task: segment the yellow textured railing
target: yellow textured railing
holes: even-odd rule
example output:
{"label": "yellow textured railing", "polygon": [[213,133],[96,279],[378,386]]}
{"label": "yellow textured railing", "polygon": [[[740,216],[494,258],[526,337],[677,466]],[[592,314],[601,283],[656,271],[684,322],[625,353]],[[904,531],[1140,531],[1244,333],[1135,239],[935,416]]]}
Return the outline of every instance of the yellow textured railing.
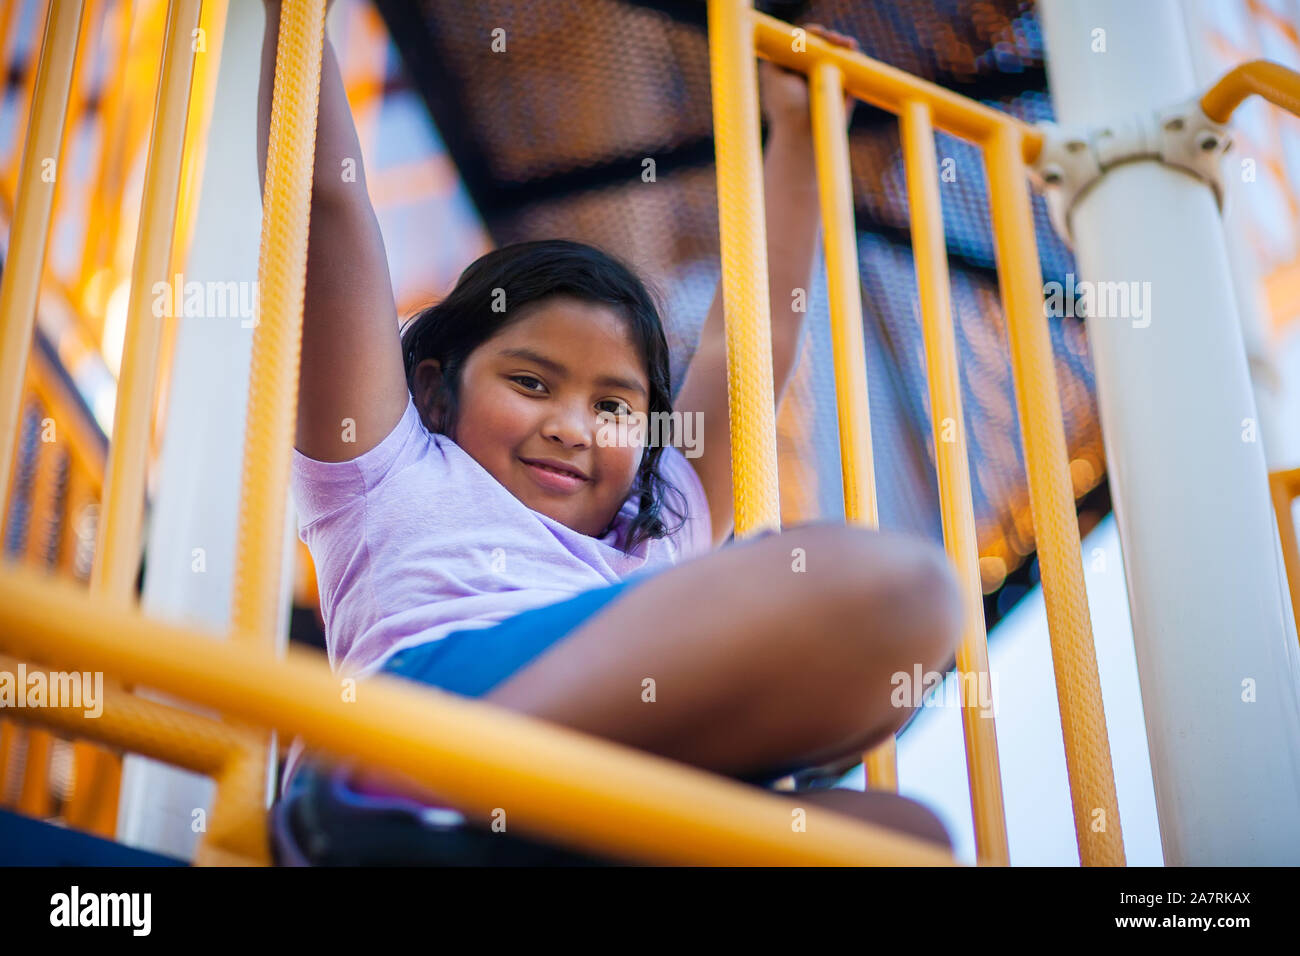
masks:
{"label": "yellow textured railing", "polygon": [[1013,374],[1048,625],[1079,852],[1083,865],[1124,865],[1123,842],[1081,558],[1081,544],[1051,345],[1043,305],[1041,274],[1023,158],[1025,151],[1021,130],[1009,124],[996,129],[984,143],[1000,289],[1008,326]]}
{"label": "yellow textured railing", "polygon": [[1300,549],[1298,545],[1292,505],[1295,498],[1300,495],[1300,468],[1270,473],[1270,491],[1278,527],[1293,611],[1297,625],[1297,633],[1300,634]]}
{"label": "yellow textured railing", "polygon": [[47,160],[60,154],[82,8],[80,0],[53,4],[46,26],[39,65],[36,74],[31,116],[17,181],[15,209],[4,270],[0,280],[0,503],[7,499],[7,487],[13,464],[26,363],[31,344],[41,279],[47,248],[55,182],[43,175]]}
{"label": "yellow textured railing", "polygon": [[[748,0],[712,0],[711,24],[746,15],[754,25],[755,53],[778,64],[808,74],[816,91],[818,83],[842,84],[851,95],[902,117],[930,375],[947,375],[946,384],[931,383],[946,546],[967,591],[967,620],[956,660],[961,687],[990,686],[976,555],[972,553],[975,528],[963,442],[951,449],[939,431],[950,418],[954,429],[962,426],[955,359],[944,352],[951,339],[951,317],[933,153],[933,127],[985,148],[1000,279],[1006,313],[1040,563],[1042,569],[1077,834],[1083,864],[1123,864],[1123,846],[1084,583],[1072,485],[1068,471],[1063,425],[1045,316],[1024,164],[1041,150],[1040,133],[1013,117],[751,10]],[[981,863],[1004,864],[1009,861],[996,736],[991,716],[984,715],[978,701],[963,701],[964,726],[977,852]],[[720,71],[729,70],[737,87],[752,84],[753,64],[722,60],[716,46],[714,63],[715,125],[725,121],[723,105],[740,110],[750,105],[741,97],[719,104]],[[734,185],[754,157],[738,157],[719,148],[719,210],[749,195]],[[747,269],[749,288],[766,288],[766,258],[751,258],[731,268]],[[738,487],[754,465],[733,445],[733,466]],[[828,264],[840,228],[827,219]],[[826,175],[835,173],[827,160],[818,165],[824,191]],[[727,247],[728,218],[720,214],[724,249]],[[859,456],[862,438],[846,454]],[[735,51],[745,46],[744,40],[733,41]]]}
{"label": "yellow textured railing", "polygon": [[[845,519],[848,523],[878,529],[878,507],[873,462],[858,257],[844,96],[843,75],[835,64],[821,61],[809,72],[808,83],[827,271]],[[897,753],[893,736],[863,757],[867,783],[874,788],[897,791]]]}
{"label": "yellow textured railing", "polygon": [[[286,0],[281,14],[267,154],[259,267],[260,310],[253,338],[230,627],[237,640],[250,641],[269,657],[280,623],[278,617],[288,485],[296,415],[308,239],[325,12],[325,0]],[[222,783],[213,812],[237,815],[238,853],[265,855],[266,840],[264,802],[267,759],[249,765]]]}
{"label": "yellow textured railing", "polygon": [[[804,833],[790,827],[790,802],[715,776],[485,705],[375,677],[374,692],[346,704],[324,659],[273,655],[301,325],[324,6],[323,0],[286,0],[282,14],[264,203],[260,321],[255,337],[231,642],[146,619],[120,599],[121,588],[103,585],[90,597],[17,568],[0,573],[0,646],[18,658],[94,668],[219,711],[241,724],[218,724],[111,689],[112,720],[80,723],[84,735],[199,769],[218,778],[218,798],[200,862],[265,861],[265,728],[302,736],[311,747],[341,755],[365,753],[368,763],[484,816],[508,800],[520,829],[604,854],[657,863],[949,863],[952,857],[918,841],[828,814]],[[1040,134],[1011,117],[809,35],[796,53],[791,26],[753,12],[744,0],[709,0],[737,534],[744,536],[779,524],[772,366],[755,56],[806,72],[812,79],[836,341],[837,393],[844,422],[846,515],[865,525],[876,521],[861,323],[842,106],[831,105],[843,91],[902,116],[929,367],[936,432],[951,417],[961,435],[961,414],[933,153],[932,126],[976,142],[985,149],[999,261],[1082,862],[1123,863],[1122,846],[1079,554],[1079,543],[1023,164],[1039,151]],[[140,318],[143,292],[170,250],[191,57],[186,52],[199,0],[177,0],[171,5],[130,307],[132,320],[118,421],[133,442],[115,433],[114,452],[143,475],[139,393],[152,390],[156,348]],[[1006,863],[1005,827],[992,722],[963,710],[980,862]],[[973,520],[962,440],[952,448],[936,433],[946,544],[969,591],[979,586],[972,564]],[[138,480],[117,476],[120,522],[136,520],[135,535],[105,529],[102,574],[133,577],[138,559]],[[972,605],[957,664],[963,675],[988,672],[983,623]],[[189,757],[173,746],[186,738],[205,755]],[[57,111],[40,101],[40,80],[35,121]],[[8,321],[2,361],[13,362]],[[74,5],[59,3],[50,23]]]}
{"label": "yellow textured railing", "polygon": [[[931,844],[815,807],[799,808],[795,801],[733,780],[487,704],[392,677],[373,676],[355,700],[343,700],[338,679],[320,652],[291,652],[287,658],[272,658],[254,640],[232,640],[154,620],[22,568],[0,565],[0,651],[19,659],[107,672],[124,681],[211,708],[244,723],[302,737],[311,750],[345,756],[364,754],[367,767],[434,793],[476,818],[489,821],[497,807],[506,810],[510,828],[611,857],[647,863],[726,865],[950,865],[952,856]],[[157,755],[183,741],[158,725],[160,715],[139,710],[141,727],[126,713],[109,725],[104,718],[82,721],[81,731],[109,743],[128,732],[132,746]],[[249,799],[253,789],[237,760],[222,766]],[[217,730],[207,725],[193,735],[205,749],[221,744]],[[806,827],[792,826],[797,809],[806,811]],[[229,825],[214,808],[209,828]]]}
{"label": "yellow textured railing", "polygon": [[1009,864],[1004,805],[992,702],[968,693],[968,688],[991,688],[975,522],[956,347],[934,137],[929,107],[919,100],[909,100],[900,112],[900,130],[905,162],[915,264],[930,397],[932,427],[945,548],[956,569],[965,602],[965,621],[956,659],[958,686],[964,690],[961,710],[977,848],[984,863]]}
{"label": "yellow textured railing", "polygon": [[727,0],[709,0],[708,16],[714,131],[719,174],[718,197],[721,244],[721,280],[727,348],[727,368],[736,537],[744,537],[766,529],[779,529],[780,517],[777,472],[775,410],[765,218],[754,34],[748,4]]}

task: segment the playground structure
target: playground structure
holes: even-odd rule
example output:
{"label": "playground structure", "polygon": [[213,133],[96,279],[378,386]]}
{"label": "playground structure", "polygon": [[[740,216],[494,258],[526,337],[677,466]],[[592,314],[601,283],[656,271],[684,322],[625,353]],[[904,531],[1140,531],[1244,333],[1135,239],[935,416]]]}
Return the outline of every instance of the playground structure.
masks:
{"label": "playground structure", "polygon": [[[0,668],[102,669],[110,683],[102,717],[90,722],[73,709],[45,708],[12,715],[35,727],[169,762],[215,779],[217,791],[196,863],[266,863],[265,810],[275,731],[430,786],[469,809],[487,810],[508,798],[519,829],[616,858],[668,863],[949,863],[952,858],[914,840],[827,814],[808,832],[791,832],[788,804],[718,777],[449,696],[378,678],[354,703],[340,700],[339,683],[319,655],[277,653],[274,637],[281,631],[287,481],[295,405],[324,2],[286,0],[282,16],[259,267],[261,313],[253,337],[233,603],[227,635],[154,621],[133,607],[153,404],[165,353],[149,290],[172,271],[188,224],[176,198],[202,135],[203,78],[195,75],[194,31],[218,38],[223,5],[169,2],[111,442],[99,466],[89,440],[69,465],[68,487],[103,500],[87,590],[13,566],[0,577]],[[870,527],[878,523],[863,353],[862,313],[843,101],[844,92],[898,116],[902,132],[933,421],[955,423],[951,436],[935,438],[944,542],[969,598],[957,672],[977,678],[989,670],[934,137],[937,129],[973,142],[983,153],[1059,697],[1079,852],[1083,865],[1123,865],[1123,843],[1082,572],[1079,534],[1047,329],[1027,175],[1052,182],[1057,145],[1074,156],[1070,137],[1038,128],[866,57],[836,48],[734,0],[710,0],[709,28],[738,538],[780,525],[755,61],[760,56],[809,75],[827,263],[847,520]],[[0,297],[0,421],[5,424],[0,473],[13,481],[27,356],[33,388],[49,408],[57,405],[53,363],[31,345],[55,190],[40,176],[44,157],[59,156],[76,66],[82,2],[51,4],[32,101]],[[995,724],[973,699],[962,710],[979,863],[1009,863]],[[1244,64],[1201,97],[1188,134],[1217,129],[1250,93],[1296,112],[1299,78],[1276,64]],[[113,834],[114,755],[79,742],[73,814],[85,829]],[[1262,454],[1241,464],[1249,522],[1217,539],[1267,567],[1276,549]],[[1253,663],[1276,659],[1283,639],[1294,658],[1294,626],[1268,601],[1269,576],[1256,574],[1239,619]],[[1154,610],[1143,620],[1144,586],[1163,595],[1165,586],[1134,560],[1130,578],[1136,637],[1154,655],[1177,638]],[[1290,500],[1300,489],[1295,471],[1271,479],[1294,608],[1300,606]],[[1266,717],[1290,759],[1300,747],[1295,686],[1284,687]],[[1279,815],[1297,806],[1296,782],[1285,761],[1262,788]],[[897,788],[896,758],[891,744],[865,757],[871,786]],[[1106,423],[1108,448],[1150,442],[1145,426],[1113,413]],[[1165,838],[1173,862],[1196,862],[1195,826],[1178,821]],[[1184,786],[1197,753],[1171,745],[1156,771]],[[1089,246],[1087,209],[1105,196],[1104,178],[1073,209],[1076,243]],[[1138,522],[1125,541],[1127,565],[1143,535],[1159,550],[1163,529]],[[1148,492],[1142,475],[1125,471],[1116,511]],[[1273,852],[1296,855],[1295,819],[1273,830]],[[1207,185],[1151,162],[1150,174],[1208,194]],[[1200,753],[1201,770],[1223,775],[1229,753]],[[1218,321],[1228,346],[1241,341],[1230,309]],[[38,803],[40,773],[24,776],[24,800]],[[1245,374],[1230,378],[1228,394],[1250,401]],[[25,754],[30,768],[49,739],[32,734]],[[1135,451],[1109,455],[1115,467],[1128,467]],[[168,702],[137,692],[142,687],[171,696]],[[1103,261],[1094,275],[1118,275]]]}

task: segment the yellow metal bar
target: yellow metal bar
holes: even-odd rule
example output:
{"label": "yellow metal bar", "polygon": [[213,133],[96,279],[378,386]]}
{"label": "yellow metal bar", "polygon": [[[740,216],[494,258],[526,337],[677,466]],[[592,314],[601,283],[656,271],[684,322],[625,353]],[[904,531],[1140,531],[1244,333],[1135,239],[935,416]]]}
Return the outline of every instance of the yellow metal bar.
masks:
{"label": "yellow metal bar", "polygon": [[[914,255],[926,358],[944,543],[964,588],[965,622],[956,660],[959,687],[991,688],[976,531],[960,387],[960,375],[954,331],[933,126],[927,104],[913,99],[904,104],[900,119]],[[999,756],[991,701],[964,695],[961,706],[976,844],[979,861],[992,865],[1008,865],[1009,857]]]}
{"label": "yellow metal bar", "polygon": [[722,274],[721,278],[726,335],[731,451],[735,501],[735,531],[737,538],[780,527],[780,518],[766,234],[756,66],[751,4],[745,0],[708,0],[708,25],[717,167]]}
{"label": "yellow metal bar", "polygon": [[[319,91],[324,38],[325,0],[285,0],[281,14],[267,156],[259,269],[260,315],[253,337],[231,620],[233,639],[250,643],[269,655],[281,623],[278,619],[288,485],[297,406],[298,379]],[[221,831],[210,831],[202,845],[205,853],[235,849],[243,854],[266,844],[264,803],[266,758],[260,766],[251,761],[220,781],[215,805],[239,819]]]}
{"label": "yellow metal bar", "polygon": [[[142,754],[197,773],[216,775],[249,744],[249,738],[221,721],[134,695],[105,680],[101,714],[97,717],[86,717],[86,708],[66,706],[66,702],[49,701],[47,706],[13,711],[13,716],[28,725],[45,728],[69,737],[97,741],[123,750]],[[62,669],[0,652],[0,669],[16,674],[21,663],[29,673]]]}
{"label": "yellow metal bar", "polygon": [[[141,212],[133,260],[126,333],[96,545],[90,583],[91,592],[124,604],[132,603],[140,559],[149,443],[160,350],[161,320],[153,314],[154,283],[167,280],[175,225],[183,146],[193,66],[191,37],[199,18],[200,0],[171,0],[162,46],[159,82],[143,184]],[[81,782],[97,800],[117,801],[120,762],[102,753],[95,760],[91,782]],[[81,820],[89,805],[78,796],[75,813]],[[78,749],[79,762],[89,763],[84,746]]]}
{"label": "yellow metal bar", "polygon": [[31,117],[23,150],[14,215],[3,274],[0,278],[0,504],[8,500],[8,485],[13,464],[23,390],[24,375],[30,350],[49,233],[54,185],[42,175],[47,163],[59,154],[71,84],[82,6],[81,0],[51,4],[35,78]]}
{"label": "yellow metal bar", "polygon": [[1277,63],[1264,60],[1256,60],[1238,65],[1218,80],[1212,88],[1205,93],[1200,102],[1201,110],[1212,120],[1219,123],[1227,123],[1236,109],[1249,95],[1257,95],[1295,115],[1300,115],[1300,74]]}
{"label": "yellow metal bar", "polygon": [[[822,59],[809,72],[810,102],[826,260],[845,516],[848,523],[874,529],[878,527],[878,506],[874,473],[858,259],[844,93],[843,74],[835,63]],[[897,790],[897,758],[895,741],[892,737],[863,756],[867,784],[876,789]]]}
{"label": "yellow metal bar", "polygon": [[131,601],[139,565],[149,437],[158,364],[160,321],[153,313],[154,283],[171,280],[167,274],[174,232],[183,143],[193,65],[191,35],[198,22],[200,0],[175,0],[170,4],[162,52],[161,74],[143,186],[143,203],[133,263],[126,334],[99,529],[91,587],[92,591],[122,601]]}
{"label": "yellow metal bar", "polygon": [[[196,51],[191,103],[184,138],[182,171],[179,191],[176,228],[174,232],[168,275],[183,273],[190,248],[200,195],[208,133],[215,97],[227,9],[226,0],[207,0],[202,6],[199,28],[205,49]],[[180,317],[167,315],[163,321],[159,353],[159,377],[155,395],[150,460],[157,460],[161,453],[161,444],[165,429],[175,342]]]}
{"label": "yellow metal bar", "polygon": [[985,147],[999,279],[1008,328],[1012,366],[1049,630],[1077,837],[1083,865],[1124,865],[1124,849],[1081,559],[1081,545],[1051,345],[1043,309],[1042,282],[1019,129],[1009,123],[994,132]]}
{"label": "yellow metal bar", "polygon": [[[0,74],[7,78],[14,64],[11,58],[11,44],[15,35],[15,27],[18,17],[18,11],[21,4],[15,0],[0,5]],[[19,127],[15,127],[15,151],[17,148]]]}
{"label": "yellow metal bar", "polygon": [[1297,632],[1300,633],[1300,549],[1298,545],[1292,505],[1294,498],[1300,495],[1300,469],[1274,472],[1270,474],[1270,490],[1277,521],[1293,610],[1297,624]]}
{"label": "yellow metal bar", "polygon": [[324,0],[286,0],[281,17],[268,146],[259,270],[260,319],[254,332],[241,492],[232,627],[245,640],[257,640],[268,653],[279,624],[278,609],[288,482],[295,423],[308,235],[324,23]]}
{"label": "yellow metal bar", "polygon": [[22,784],[16,808],[20,814],[43,820],[52,813],[49,786],[49,765],[53,747],[53,736],[46,730],[31,729],[27,735],[27,746],[23,768]]}
{"label": "yellow metal bar", "polygon": [[65,179],[64,172],[68,168],[67,159],[70,140],[74,138],[84,116],[87,97],[85,92],[86,72],[93,66],[94,46],[98,39],[96,33],[102,0],[84,0],[84,9],[79,39],[74,59],[74,69],[63,135],[61,141],[57,167],[60,182],[55,187],[51,214],[53,229],[57,230],[62,210],[68,200],[71,186],[76,185],[78,189],[84,189],[84,183],[70,176]]}
{"label": "yellow metal bar", "polygon": [[121,604],[87,596],[75,586],[12,565],[0,567],[0,649],[12,656],[56,660],[83,670],[101,670],[118,681],[148,687],[221,712],[231,719],[303,737],[310,748],[339,755],[364,754],[367,767],[436,793],[464,811],[487,820],[496,808],[506,809],[510,828],[617,858],[664,864],[809,865],[949,865],[953,857],[935,846],[817,808],[807,808],[806,830],[793,828],[795,803],[757,788],[484,703],[389,677],[371,677],[354,701],[345,701],[338,680],[321,653],[294,651],[281,660],[256,649],[257,644],[159,622]]}
{"label": "yellow metal bar", "polygon": [[973,142],[982,142],[998,130],[1010,125],[1020,133],[1023,159],[1032,163],[1043,146],[1041,132],[1007,114],[859,53],[833,44],[766,14],[752,13],[756,51],[760,56],[785,67],[809,74],[814,64],[822,62],[833,64],[843,75],[846,89],[858,99],[896,114],[900,113],[905,103],[914,99],[930,107],[934,125],[944,131]]}
{"label": "yellow metal bar", "polygon": [[98,154],[82,247],[80,273],[73,289],[75,300],[89,316],[94,342],[102,343],[104,313],[107,301],[115,283],[113,244],[125,180],[126,150],[125,141],[127,129],[124,120],[127,97],[128,68],[131,61],[131,41],[135,0],[119,0],[111,14],[116,20],[114,56],[110,61],[113,78],[102,85],[108,91],[100,103],[100,135],[98,139]]}
{"label": "yellow metal bar", "polygon": [[0,719],[0,807],[7,807],[16,803],[16,796],[12,801],[9,796],[11,791],[17,789],[17,780],[21,772],[18,751],[23,735],[23,730],[17,722],[7,719]]}
{"label": "yellow metal bar", "polygon": [[[32,57],[37,54],[30,52],[24,74],[24,86],[17,103],[18,113],[14,124],[15,135],[14,148],[8,159],[3,173],[4,181],[10,193],[17,195],[21,182],[22,163],[27,140],[26,135],[32,131],[32,116],[39,114],[39,110],[33,110],[40,68],[32,69]],[[53,4],[48,0],[36,0],[43,5],[36,22],[46,22],[47,38]],[[60,98],[59,102],[66,102],[66,96]],[[44,154],[52,157],[54,153]],[[24,147],[18,146],[21,141]]]}

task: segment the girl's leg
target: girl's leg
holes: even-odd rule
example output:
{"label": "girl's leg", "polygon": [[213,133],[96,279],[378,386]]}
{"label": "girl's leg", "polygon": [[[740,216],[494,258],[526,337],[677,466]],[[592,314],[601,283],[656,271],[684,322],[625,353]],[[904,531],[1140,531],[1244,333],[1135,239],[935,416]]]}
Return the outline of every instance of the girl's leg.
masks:
{"label": "girl's leg", "polygon": [[783,792],[778,795],[789,799],[794,806],[815,806],[852,817],[893,830],[903,831],[928,841],[940,844],[946,849],[953,850],[951,838],[939,817],[927,807],[916,801],[891,792],[870,790],[864,792],[840,788],[793,793]]}
{"label": "girl's leg", "polygon": [[653,576],[621,596],[482,699],[510,709],[720,773],[744,776],[784,767],[821,764],[884,740],[911,716],[910,692],[899,707],[890,703],[897,676],[940,669],[952,658],[962,622],[960,594],[943,552],[921,539],[829,524],[813,524],[736,545]]}

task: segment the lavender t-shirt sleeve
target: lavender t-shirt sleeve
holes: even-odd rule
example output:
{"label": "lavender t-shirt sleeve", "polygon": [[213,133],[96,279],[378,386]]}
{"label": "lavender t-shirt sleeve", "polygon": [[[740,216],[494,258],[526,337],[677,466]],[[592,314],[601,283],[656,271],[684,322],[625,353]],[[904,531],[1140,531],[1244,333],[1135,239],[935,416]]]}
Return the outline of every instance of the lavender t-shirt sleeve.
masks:
{"label": "lavender t-shirt sleeve", "polygon": [[363,508],[365,496],[374,490],[407,457],[418,451],[415,442],[426,443],[428,435],[408,394],[407,405],[401,418],[393,429],[380,443],[354,459],[340,462],[324,462],[309,458],[294,448],[292,459],[292,486],[298,510],[300,532],[323,518],[334,516],[351,508]]}

